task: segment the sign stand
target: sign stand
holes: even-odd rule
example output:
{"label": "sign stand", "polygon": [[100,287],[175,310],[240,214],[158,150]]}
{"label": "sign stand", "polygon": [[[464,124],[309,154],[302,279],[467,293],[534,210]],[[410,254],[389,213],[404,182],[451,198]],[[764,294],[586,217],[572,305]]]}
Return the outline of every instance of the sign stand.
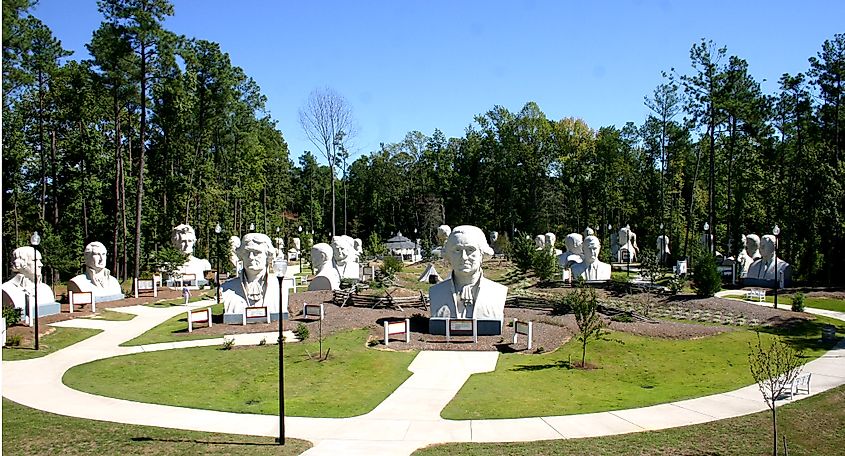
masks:
{"label": "sign stand", "polygon": [[410,319],[404,319],[403,321],[399,321],[393,322],[386,321],[383,323],[384,329],[384,340],[385,346],[389,346],[389,335],[405,334],[405,342],[406,344],[410,343]]}
{"label": "sign stand", "polygon": [[533,332],[533,322],[529,321],[528,322],[520,321],[515,317],[513,320],[514,333],[513,340],[513,344],[517,344],[518,340],[518,335],[523,335],[527,336],[527,349],[531,350],[532,346]]}

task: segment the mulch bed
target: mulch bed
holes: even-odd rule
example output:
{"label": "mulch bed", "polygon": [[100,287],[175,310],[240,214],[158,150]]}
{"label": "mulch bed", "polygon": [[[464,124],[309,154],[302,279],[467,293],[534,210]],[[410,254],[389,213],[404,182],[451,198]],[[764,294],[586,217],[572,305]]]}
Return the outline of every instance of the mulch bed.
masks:
{"label": "mulch bed", "polygon": [[[428,334],[428,310],[421,307],[404,307],[403,310],[383,307],[375,308],[346,306],[342,308],[332,303],[333,294],[329,291],[296,292],[290,295],[289,310],[291,317],[284,329],[293,330],[299,323],[308,327],[311,339],[315,340],[319,334],[319,321],[315,318],[305,318],[302,311],[305,303],[325,305],[326,317],[322,323],[323,338],[346,329],[369,328],[369,345],[383,349],[383,321],[411,318],[411,332],[410,343],[404,343],[404,336],[391,337],[389,350],[464,350],[513,352],[518,351],[527,352],[525,336],[521,336],[518,344],[512,344],[514,330],[511,324],[513,318],[534,321],[534,336],[532,352],[539,353],[555,350],[575,334],[577,327],[573,315],[552,315],[549,310],[509,307],[505,307],[505,323],[501,336],[480,336],[476,345],[469,336],[455,337],[447,343],[444,336]],[[625,298],[631,301],[650,299],[653,306],[683,306],[691,309],[728,312],[769,325],[785,324],[796,319],[812,319],[812,315],[752,304],[730,299],[677,296],[665,298],[648,298],[644,295],[635,295]],[[646,336],[676,339],[688,339],[705,337],[737,329],[727,325],[705,325],[662,320],[651,322],[618,322],[607,319],[610,329]],[[248,325],[226,325],[216,321],[214,326],[194,329],[195,333],[213,335],[278,331],[278,324],[252,323]],[[131,298],[120,301],[98,303],[98,309],[102,309],[152,303],[181,297],[180,290],[160,289],[158,298],[147,297]],[[48,323],[93,315],[88,311],[64,313],[42,318],[39,325],[42,336],[52,330]],[[25,326],[9,327],[9,335],[17,334],[22,337],[22,346],[32,342],[33,329]],[[214,290],[192,290],[192,296],[214,296]]]}

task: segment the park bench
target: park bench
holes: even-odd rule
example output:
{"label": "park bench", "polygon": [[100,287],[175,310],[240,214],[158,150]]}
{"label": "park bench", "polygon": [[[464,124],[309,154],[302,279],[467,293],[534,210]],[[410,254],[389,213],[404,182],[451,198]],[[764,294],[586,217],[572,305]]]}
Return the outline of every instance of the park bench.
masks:
{"label": "park bench", "polygon": [[755,300],[758,302],[764,302],[766,295],[766,290],[762,289],[751,289],[746,291],[746,300]]}
{"label": "park bench", "polygon": [[810,394],[810,383],[811,373],[806,374],[800,375],[796,378],[795,378],[791,384],[787,384],[785,389],[788,390],[789,397],[791,400],[793,396],[800,393]]}

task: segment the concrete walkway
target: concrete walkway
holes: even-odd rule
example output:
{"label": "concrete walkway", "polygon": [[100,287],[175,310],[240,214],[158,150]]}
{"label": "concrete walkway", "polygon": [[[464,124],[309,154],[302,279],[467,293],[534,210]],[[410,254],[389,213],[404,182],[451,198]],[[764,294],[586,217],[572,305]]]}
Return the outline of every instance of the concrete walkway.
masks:
{"label": "concrete walkway", "polygon": [[[448,442],[507,442],[599,436],[668,428],[708,422],[767,410],[756,385],[721,394],[643,408],[579,415],[514,419],[453,421],[440,418],[440,412],[472,374],[495,370],[498,352],[423,352],[419,353],[408,368],[414,374],[370,413],[352,418],[286,418],[286,437],[308,439],[316,444],[305,455],[404,455],[429,444]],[[187,310],[181,306],[162,309],[136,306],[112,309],[138,315],[126,322],[80,319],[58,323],[54,326],[98,328],[104,332],[67,348],[41,358],[3,363],[3,396],[32,408],[74,417],[191,430],[277,437],[279,430],[278,416],[230,413],[141,403],[92,395],[68,388],[60,380],[70,367],[99,359],[147,351],[222,344],[222,338],[122,348],[118,345],[143,333],[160,323]],[[812,374],[811,395],[845,384],[845,345],[844,341],[824,356],[807,364],[803,370]],[[265,336],[268,343],[275,343],[276,332],[256,335],[247,334],[234,336],[238,345],[257,344]],[[834,313],[833,317],[845,320],[845,313]],[[206,301],[190,305],[194,307],[212,304]]]}

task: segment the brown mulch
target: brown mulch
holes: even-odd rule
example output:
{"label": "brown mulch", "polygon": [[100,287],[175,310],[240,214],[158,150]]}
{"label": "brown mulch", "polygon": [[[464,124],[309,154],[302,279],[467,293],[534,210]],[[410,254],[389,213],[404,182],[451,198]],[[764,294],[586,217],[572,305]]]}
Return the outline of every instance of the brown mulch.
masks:
{"label": "brown mulch", "polygon": [[[403,336],[391,336],[389,348],[396,350],[422,349],[427,350],[497,350],[503,352],[526,351],[526,339],[521,336],[518,344],[513,344],[513,318],[534,321],[534,336],[532,352],[548,352],[558,348],[575,334],[577,327],[573,315],[552,315],[549,310],[505,307],[505,322],[501,336],[480,336],[477,344],[468,336],[455,337],[447,343],[444,336],[428,334],[428,310],[421,307],[386,308],[340,307],[332,303],[333,294],[329,291],[291,293],[289,303],[290,321],[285,323],[285,329],[292,330],[302,323],[309,329],[311,339],[318,338],[320,322],[315,318],[305,318],[302,311],[305,303],[324,304],[326,317],[322,323],[323,337],[348,329],[369,328],[369,343],[383,349],[383,324],[385,320],[399,320],[408,318],[412,321],[410,343],[405,343]],[[796,319],[813,319],[809,314],[792,312],[788,309],[776,309],[724,298],[699,298],[692,296],[677,296],[665,298],[647,298],[644,294],[627,297],[631,301],[651,299],[654,306],[680,306],[692,309],[728,312],[771,325],[785,324]],[[617,322],[607,319],[610,329],[644,336],[677,339],[701,338],[736,329],[730,326],[705,325],[661,320],[650,322]],[[194,329],[196,333],[214,335],[278,331],[278,323],[253,323],[246,326],[236,325],[225,325],[216,320],[214,326]],[[134,298],[98,304],[98,310],[110,308],[152,303],[182,297],[179,290],[161,289],[158,298],[146,297]],[[65,304],[62,314],[40,318],[40,334],[46,334],[52,330],[48,323],[93,315],[90,311],[78,311],[68,315]],[[22,337],[22,345],[31,344],[33,329],[25,326],[9,327],[9,335],[17,334]],[[214,289],[192,291],[193,296],[214,296]],[[409,295],[418,294],[415,290],[407,290]]]}

